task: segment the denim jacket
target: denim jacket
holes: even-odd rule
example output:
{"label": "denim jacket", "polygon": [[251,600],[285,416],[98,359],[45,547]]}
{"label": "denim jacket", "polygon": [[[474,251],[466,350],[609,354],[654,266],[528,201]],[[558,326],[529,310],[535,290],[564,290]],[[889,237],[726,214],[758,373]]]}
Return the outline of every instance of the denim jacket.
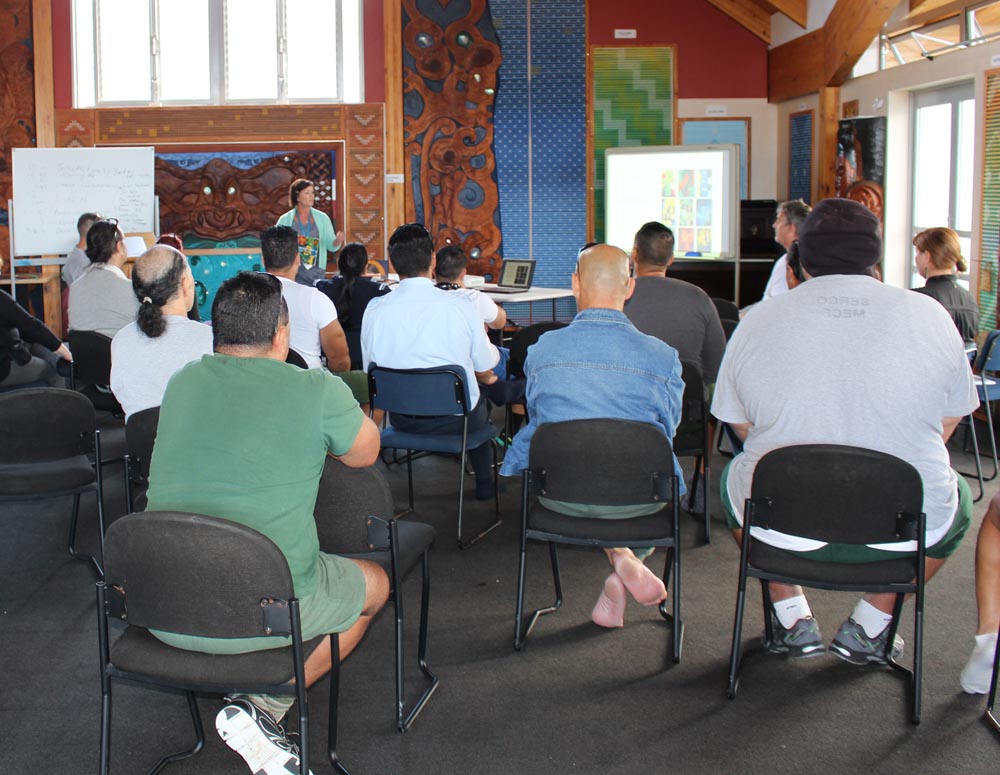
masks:
{"label": "denim jacket", "polygon": [[[519,431],[505,457],[501,471],[504,476],[513,476],[528,465],[530,440],[540,424],[578,419],[615,418],[644,422],[660,426],[668,438],[673,439],[680,419],[684,386],[681,376],[682,366],[675,349],[656,338],[640,333],[621,311],[609,309],[589,309],[579,312],[568,327],[546,333],[529,350],[524,369],[527,380],[527,403],[530,422]],[[675,471],[680,478],[682,470],[674,458]],[[682,479],[680,485],[681,494],[686,490]]]}

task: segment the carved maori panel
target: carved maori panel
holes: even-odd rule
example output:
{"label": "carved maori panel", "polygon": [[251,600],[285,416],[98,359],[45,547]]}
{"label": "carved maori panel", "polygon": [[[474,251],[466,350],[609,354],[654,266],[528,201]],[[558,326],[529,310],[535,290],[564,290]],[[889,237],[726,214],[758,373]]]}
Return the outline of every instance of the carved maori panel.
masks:
{"label": "carved maori panel", "polygon": [[[34,89],[32,43],[31,0],[0,0],[0,73],[0,253],[6,260],[9,249],[7,201],[13,198],[12,163],[12,148],[17,147],[31,147],[35,145]],[[9,267],[5,264],[4,273],[9,272]]]}
{"label": "carved maori panel", "polygon": [[436,248],[449,243],[461,245],[470,257],[469,273],[498,275],[501,241],[493,137],[493,108],[501,51],[486,0],[403,0],[404,138],[407,157],[407,220],[423,222],[434,238]]}
{"label": "carved maori panel", "polygon": [[[301,142],[299,153],[311,154],[313,149],[335,147],[343,180],[342,198],[337,207],[337,227],[345,229],[347,239],[365,244],[372,259],[384,260],[384,197],[383,106],[379,104],[346,105],[250,106],[75,110],[56,110],[56,145],[62,147],[105,145],[154,145],[159,155],[190,147],[235,150],[234,142],[256,151],[286,151]],[[260,193],[260,187],[271,185],[271,179],[259,178],[240,190],[241,203],[234,205],[241,215],[219,215],[223,200],[199,200],[215,214],[202,213],[198,234],[245,227],[252,233],[267,215],[255,213],[250,219],[251,199]],[[230,185],[220,183],[231,172],[217,165],[206,171],[214,183],[208,185],[216,197],[227,198]],[[279,214],[289,208],[284,204],[289,180],[280,182],[261,207],[262,214],[282,205]],[[323,192],[319,190],[320,206],[322,210]],[[192,213],[189,226],[197,220]],[[161,173],[157,168],[157,187]]]}

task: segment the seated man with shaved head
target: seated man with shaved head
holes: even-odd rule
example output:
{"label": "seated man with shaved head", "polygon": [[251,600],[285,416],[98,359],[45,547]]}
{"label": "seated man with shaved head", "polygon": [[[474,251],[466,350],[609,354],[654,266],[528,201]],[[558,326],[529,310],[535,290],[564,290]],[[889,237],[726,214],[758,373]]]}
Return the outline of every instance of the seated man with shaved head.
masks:
{"label": "seated man with shaved head", "polygon": [[[516,436],[505,458],[501,474],[511,477],[527,467],[530,442],[536,428],[543,424],[580,419],[615,418],[658,425],[669,439],[673,439],[680,418],[683,389],[682,368],[676,350],[657,338],[640,333],[622,311],[636,284],[629,276],[629,257],[618,248],[600,243],[582,251],[572,282],[579,312],[568,327],[546,333],[528,351],[524,369],[527,379],[527,403],[530,421]],[[628,548],[604,550],[613,569],[592,612],[593,621],[603,627],[622,627],[628,592],[643,605],[659,604],[667,595],[662,581],[641,562],[652,550],[640,550],[641,558]],[[594,518],[628,518],[664,508],[662,504],[651,507],[610,507],[564,503],[547,499],[544,506],[569,515]],[[680,476],[680,469],[675,458],[675,472]]]}
{"label": "seated man with shaved head", "polygon": [[213,352],[213,336],[211,326],[189,320],[187,316],[195,301],[195,285],[187,260],[177,249],[164,245],[156,245],[136,259],[131,281],[133,289],[140,306],[136,321],[122,328],[112,339],[111,389],[127,416],[161,404],[167,384],[174,373],[190,362]]}

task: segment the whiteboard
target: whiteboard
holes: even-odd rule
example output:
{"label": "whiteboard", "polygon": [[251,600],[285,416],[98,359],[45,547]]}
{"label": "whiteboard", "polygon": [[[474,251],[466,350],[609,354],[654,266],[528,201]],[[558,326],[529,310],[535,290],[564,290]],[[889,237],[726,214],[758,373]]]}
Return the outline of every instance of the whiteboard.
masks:
{"label": "whiteboard", "polygon": [[77,241],[76,222],[84,212],[99,212],[103,217],[118,218],[123,232],[156,232],[154,224],[154,150],[151,146],[120,148],[13,148],[13,248],[15,256],[27,256],[69,253]]}

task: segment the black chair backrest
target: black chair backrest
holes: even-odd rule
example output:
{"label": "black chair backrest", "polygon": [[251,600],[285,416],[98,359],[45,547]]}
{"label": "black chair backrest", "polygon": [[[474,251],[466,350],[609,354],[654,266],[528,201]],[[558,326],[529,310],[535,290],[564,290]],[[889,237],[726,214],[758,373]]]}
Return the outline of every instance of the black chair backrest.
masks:
{"label": "black chair backrest", "polygon": [[463,367],[456,365],[448,365],[418,369],[396,369],[379,366],[373,363],[369,368],[369,385],[370,405],[374,408],[396,413],[414,416],[442,416],[466,414],[470,407],[470,397]]}
{"label": "black chair backrest", "polygon": [[263,598],[285,601],[295,596],[286,559],[275,544],[259,532],[229,520],[187,513],[153,511],[129,514],[113,523],[105,536],[105,577],[110,597],[123,593],[128,623],[141,627],[205,637],[230,638],[265,635]]}
{"label": "black chair backrest", "polygon": [[530,441],[529,464],[536,493],[556,500],[597,505],[631,505],[669,501],[674,467],[671,443],[660,428],[650,424],[625,420],[601,418],[542,424]]}
{"label": "black chair backrest", "polygon": [[922,512],[923,497],[922,482],[919,472],[909,463],[886,453],[849,446],[817,444],[783,447],[765,454],[756,465],[752,483],[751,499],[753,503],[751,524],[823,542],[847,544],[874,544],[914,540],[917,516]]}
{"label": "black chair backrest", "polygon": [[739,320],[739,309],[733,301],[717,297],[711,297],[718,313],[720,320]]}
{"label": "black chair backrest", "polygon": [[93,449],[93,436],[96,426],[95,410],[90,401],[80,393],[58,388],[30,388],[0,394],[0,464],[38,463],[74,458]]}
{"label": "black chair backrest", "polygon": [[288,354],[286,357],[285,362],[299,367],[303,369],[308,369],[308,365],[302,355],[293,349],[289,347]]}
{"label": "black chair backrest", "polygon": [[698,450],[704,451],[705,441],[703,424],[706,420],[706,398],[704,384],[701,372],[696,364],[682,360],[682,377],[685,386],[682,401],[682,417],[673,441],[674,450],[679,454],[681,450],[689,451]]}
{"label": "black chair backrest", "polygon": [[393,518],[395,510],[393,498],[389,486],[381,472],[373,467],[357,469],[351,468],[328,456],[320,483],[314,512],[321,551],[329,553],[356,552],[368,551],[366,517],[373,516],[388,520]]}
{"label": "black chair backrest", "polygon": [[535,344],[542,335],[550,331],[566,327],[567,323],[556,321],[544,321],[527,326],[515,333],[510,342],[509,350],[510,354],[507,367],[509,377],[514,378],[524,378],[524,364],[526,360],[528,348]]}
{"label": "black chair backrest", "polygon": [[110,386],[111,356],[111,338],[95,331],[82,331],[70,330],[68,337],[68,345],[73,355],[74,380],[78,389],[88,385]]}
{"label": "black chair backrest", "polygon": [[126,446],[129,456],[135,484],[145,484],[148,480],[149,468],[159,419],[160,407],[151,407],[129,416],[125,426]]}
{"label": "black chair backrest", "polygon": [[722,319],[721,322],[727,343],[730,340],[737,327],[739,322],[738,320]]}

